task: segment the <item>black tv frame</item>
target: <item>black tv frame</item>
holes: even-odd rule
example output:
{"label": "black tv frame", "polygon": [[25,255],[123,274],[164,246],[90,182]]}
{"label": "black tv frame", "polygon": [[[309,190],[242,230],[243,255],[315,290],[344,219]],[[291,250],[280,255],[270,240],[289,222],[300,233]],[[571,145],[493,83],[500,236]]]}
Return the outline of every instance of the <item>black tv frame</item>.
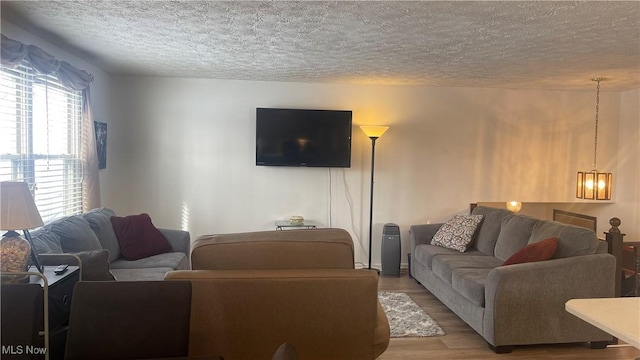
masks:
{"label": "black tv frame", "polygon": [[[351,164],[352,110],[329,110],[285,108],[271,108],[257,107],[256,112],[256,166],[306,167],[350,168]],[[306,153],[300,148],[305,146],[299,144],[300,136],[311,129],[308,125],[316,125],[317,130],[327,130],[327,126],[322,125],[330,125],[331,132],[341,128],[344,132],[344,143],[332,148],[337,152],[327,156],[330,151],[321,151],[322,157],[314,159],[313,155],[318,155],[312,151]],[[283,139],[289,138],[290,141],[281,143],[284,149],[276,156],[268,157],[261,151],[260,144],[268,130],[266,124],[269,120],[280,122],[279,129],[285,130],[288,122],[291,127],[289,134],[284,132],[279,136]],[[321,144],[323,150],[329,149],[326,142],[315,142],[314,145]],[[306,122],[304,126],[293,126],[298,122]],[[330,132],[323,135],[336,136]],[[314,120],[322,123],[311,124]],[[273,115],[280,112],[279,118]],[[271,118],[266,117],[270,111]],[[341,126],[337,124],[341,122],[345,122]],[[290,154],[284,154],[289,150]],[[318,139],[312,136],[314,140]]]}

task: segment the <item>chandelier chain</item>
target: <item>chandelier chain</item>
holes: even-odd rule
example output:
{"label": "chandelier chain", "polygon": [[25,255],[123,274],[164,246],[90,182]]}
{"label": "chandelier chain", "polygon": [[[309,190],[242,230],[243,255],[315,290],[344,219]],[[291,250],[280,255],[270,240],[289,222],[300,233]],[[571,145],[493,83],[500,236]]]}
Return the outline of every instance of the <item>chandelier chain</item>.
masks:
{"label": "chandelier chain", "polygon": [[599,111],[599,102],[600,84],[601,78],[596,78],[595,81],[597,81],[597,85],[596,106],[595,125],[594,146],[594,150],[593,169],[596,170],[597,168],[597,153],[598,133]]}

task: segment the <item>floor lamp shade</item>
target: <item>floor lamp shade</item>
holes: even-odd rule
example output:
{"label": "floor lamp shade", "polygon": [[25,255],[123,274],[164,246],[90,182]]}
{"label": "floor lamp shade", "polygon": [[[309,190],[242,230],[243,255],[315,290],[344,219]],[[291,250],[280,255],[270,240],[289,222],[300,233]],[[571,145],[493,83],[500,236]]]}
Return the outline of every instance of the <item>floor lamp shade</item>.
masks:
{"label": "floor lamp shade", "polygon": [[361,130],[370,138],[378,138],[382,136],[388,129],[390,127],[384,126],[360,126]]}
{"label": "floor lamp shade", "polygon": [[375,152],[375,148],[376,140],[380,137],[387,131],[389,127],[385,126],[360,126],[361,130],[371,139],[372,150],[371,161],[371,168],[370,191],[370,203],[369,226],[369,241],[368,264],[368,269],[371,269],[372,255],[372,244],[373,202],[374,180]]}

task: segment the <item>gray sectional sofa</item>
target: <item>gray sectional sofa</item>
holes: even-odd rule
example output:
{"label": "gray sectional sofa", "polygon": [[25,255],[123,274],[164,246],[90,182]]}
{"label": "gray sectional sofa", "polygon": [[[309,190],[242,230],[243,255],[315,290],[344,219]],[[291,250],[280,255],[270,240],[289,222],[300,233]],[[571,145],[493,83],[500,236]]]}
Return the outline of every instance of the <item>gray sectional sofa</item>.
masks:
{"label": "gray sectional sofa", "polygon": [[[593,231],[583,228],[516,214],[506,210],[479,206],[473,209],[472,215],[483,215],[482,221],[475,232],[473,240],[465,252],[454,250],[431,244],[431,240],[442,224],[415,225],[411,227],[411,275],[484,338],[496,353],[510,352],[515,345],[588,342],[595,348],[604,348],[613,337],[565,311],[565,301],[575,298],[614,297],[615,258],[606,252],[606,242],[599,241]],[[523,247],[551,237],[558,238],[558,247],[550,260],[502,266],[505,261]]]}
{"label": "gray sectional sofa", "polygon": [[43,265],[53,265],[74,262],[79,258],[82,263],[82,280],[122,280],[126,281],[143,280],[163,280],[166,273],[172,270],[188,270],[190,266],[189,256],[190,246],[190,236],[188,232],[180,230],[159,229],[171,246],[172,251],[136,260],[126,260],[121,255],[119,243],[109,218],[117,215],[109,208],[97,208],[85,213],[56,220],[31,233],[35,249]]}

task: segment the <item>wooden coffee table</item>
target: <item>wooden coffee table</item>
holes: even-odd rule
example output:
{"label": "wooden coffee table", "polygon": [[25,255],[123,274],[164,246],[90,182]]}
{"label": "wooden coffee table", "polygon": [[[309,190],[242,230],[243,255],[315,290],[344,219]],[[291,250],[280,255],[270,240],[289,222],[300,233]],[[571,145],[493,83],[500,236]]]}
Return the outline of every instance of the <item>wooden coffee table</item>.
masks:
{"label": "wooden coffee table", "polygon": [[619,297],[617,298],[605,298],[573,299],[566,302],[565,309],[570,313],[635,347],[640,349],[640,297]]}

